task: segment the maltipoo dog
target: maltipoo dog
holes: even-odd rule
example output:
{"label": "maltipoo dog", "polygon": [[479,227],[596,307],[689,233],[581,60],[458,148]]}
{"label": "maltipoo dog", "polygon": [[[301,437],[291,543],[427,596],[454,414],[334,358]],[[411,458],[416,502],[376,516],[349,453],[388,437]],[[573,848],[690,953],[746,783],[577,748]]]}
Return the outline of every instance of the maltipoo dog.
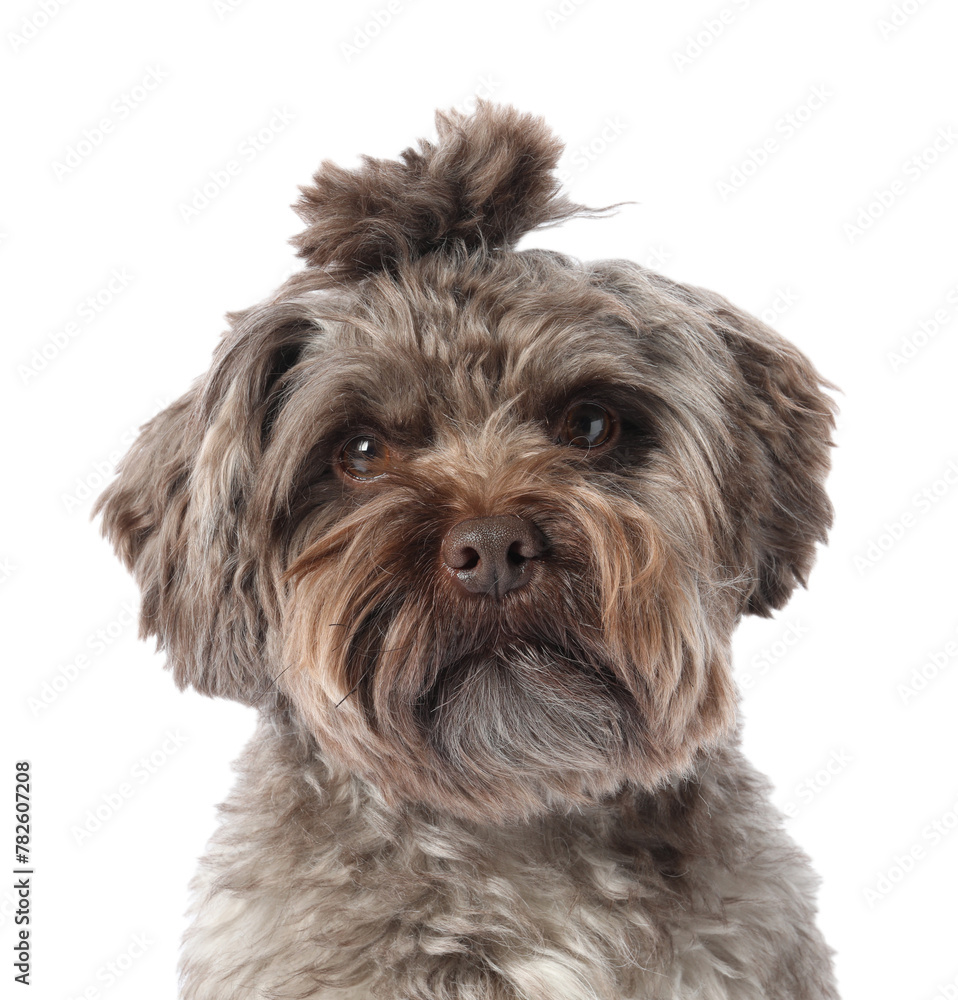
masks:
{"label": "maltipoo dog", "polygon": [[767,784],[739,754],[729,642],[743,614],[770,615],[806,577],[832,516],[824,490],[833,417],[827,386],[804,356],[765,325],[714,293],[675,282],[622,259],[583,263],[552,251],[514,249],[522,234],[588,212],[559,193],[553,172],[562,147],[539,119],[484,102],[473,115],[439,114],[438,138],[389,161],[368,158],[352,172],[324,163],[296,206],[307,227],[295,240],[306,266],[263,303],[233,316],[207,375],[147,425],[99,503],[105,530],[143,589],[142,628],[164,648],[178,685],[254,705],[261,719],[196,880],[182,966],[182,996],[188,1000],[819,1000],[836,997],[829,952],[814,925],[815,878],[769,802]]}

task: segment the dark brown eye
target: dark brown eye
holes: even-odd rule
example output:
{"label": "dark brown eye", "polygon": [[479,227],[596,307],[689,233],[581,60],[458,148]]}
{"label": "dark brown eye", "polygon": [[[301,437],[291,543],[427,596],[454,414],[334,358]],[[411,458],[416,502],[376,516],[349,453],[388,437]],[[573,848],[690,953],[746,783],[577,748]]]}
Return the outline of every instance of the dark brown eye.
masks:
{"label": "dark brown eye", "polygon": [[559,428],[558,443],[584,449],[599,447],[610,439],[614,430],[615,422],[613,415],[601,405],[588,402],[578,402],[569,407],[564,414]]}
{"label": "dark brown eye", "polygon": [[375,437],[368,435],[354,437],[343,446],[338,461],[340,469],[351,478],[364,481],[378,478],[387,472],[392,459],[390,449]]}

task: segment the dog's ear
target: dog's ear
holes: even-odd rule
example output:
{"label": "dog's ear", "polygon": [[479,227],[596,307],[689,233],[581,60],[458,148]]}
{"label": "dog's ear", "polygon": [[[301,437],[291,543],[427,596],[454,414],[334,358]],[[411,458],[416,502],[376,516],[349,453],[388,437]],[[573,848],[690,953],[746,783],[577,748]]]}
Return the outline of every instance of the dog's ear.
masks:
{"label": "dog's ear", "polygon": [[[723,438],[713,455],[732,535],[727,563],[739,569],[746,589],[742,612],[765,616],[784,606],[797,584],[804,585],[814,560],[816,543],[825,542],[833,511],[823,486],[829,469],[835,406],[825,390],[835,388],[820,376],[807,358],[774,330],[711,291],[681,284],[625,261],[608,261],[591,264],[594,283],[615,294],[626,307],[647,351],[655,353],[657,377],[672,380],[681,396],[673,404],[679,413],[696,407],[704,435]],[[671,365],[682,372],[668,372]]]}
{"label": "dog's ear", "polygon": [[261,308],[230,316],[234,328],[221,341],[208,376],[147,424],[119,466],[117,478],[99,498],[93,514],[102,514],[102,528],[142,589],[140,636],[155,636],[180,687],[191,685],[204,693],[256,704],[272,687],[264,672],[261,655],[266,633],[264,588],[269,587],[250,551],[250,534],[244,520],[254,473],[283,402],[286,381],[316,329],[297,309]]}
{"label": "dog's ear", "polygon": [[553,172],[564,146],[539,117],[480,100],[473,115],[456,112],[436,113],[438,142],[419,141],[419,149],[405,149],[399,162],[363,156],[363,167],[352,171],[324,162],[294,208],[307,224],[307,229],[292,241],[309,265],[337,279],[358,279],[370,273],[395,270],[401,264],[438,250],[511,249],[523,234],[537,228],[554,225],[576,214],[600,214],[575,204],[559,193],[559,182]]}
{"label": "dog's ear", "polygon": [[834,427],[835,404],[824,390],[835,388],[821,377],[805,355],[762,322],[713,293],[693,289],[710,312],[712,329],[723,339],[741,389],[728,402],[741,469],[738,475],[731,473],[742,515],[742,542],[753,571],[753,585],[744,610],[764,617],[784,606],[797,584],[805,585],[815,557],[816,544],[826,542],[833,511],[823,485],[830,467],[831,433]]}

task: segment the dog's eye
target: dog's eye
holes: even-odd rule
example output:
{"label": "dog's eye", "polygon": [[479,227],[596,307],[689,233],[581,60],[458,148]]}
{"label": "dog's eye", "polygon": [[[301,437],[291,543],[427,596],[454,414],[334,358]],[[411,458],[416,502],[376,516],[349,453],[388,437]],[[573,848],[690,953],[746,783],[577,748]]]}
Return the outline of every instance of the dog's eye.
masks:
{"label": "dog's eye", "polygon": [[565,411],[559,428],[558,443],[585,449],[599,447],[610,439],[615,427],[615,421],[613,415],[601,405],[589,402],[576,402]]}
{"label": "dog's eye", "polygon": [[344,473],[352,478],[365,481],[375,479],[385,474],[390,464],[392,456],[389,448],[375,437],[367,435],[353,437],[343,447],[338,457],[339,466]]}

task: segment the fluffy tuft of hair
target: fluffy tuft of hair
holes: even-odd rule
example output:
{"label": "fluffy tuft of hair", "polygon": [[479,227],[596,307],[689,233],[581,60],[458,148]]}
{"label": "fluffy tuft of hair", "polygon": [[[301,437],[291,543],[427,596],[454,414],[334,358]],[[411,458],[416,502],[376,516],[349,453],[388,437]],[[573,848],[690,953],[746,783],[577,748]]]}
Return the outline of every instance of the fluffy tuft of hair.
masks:
{"label": "fluffy tuft of hair", "polygon": [[363,166],[351,171],[325,160],[294,208],[308,227],[291,241],[311,267],[324,270],[335,280],[357,280],[379,271],[393,271],[402,264],[442,249],[510,249],[529,231],[558,224],[575,215],[593,215],[605,212],[574,203],[559,191],[559,182],[554,173],[563,145],[539,117],[480,100],[473,115],[453,111],[436,113],[438,141],[419,140],[419,148],[406,148],[398,161],[362,156]]}

